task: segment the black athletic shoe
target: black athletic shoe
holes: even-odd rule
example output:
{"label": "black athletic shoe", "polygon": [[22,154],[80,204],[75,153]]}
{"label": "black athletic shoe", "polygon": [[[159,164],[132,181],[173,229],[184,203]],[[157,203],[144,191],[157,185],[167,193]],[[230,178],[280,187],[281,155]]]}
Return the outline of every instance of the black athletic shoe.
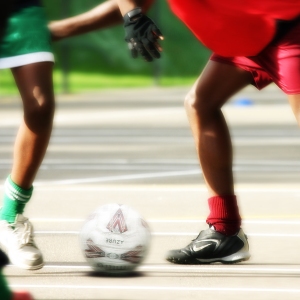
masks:
{"label": "black athletic shoe", "polygon": [[192,241],[188,246],[182,249],[174,250],[169,251],[166,257],[167,260],[173,263],[182,264],[207,264],[217,262],[225,263],[229,264],[244,261],[250,259],[249,248],[247,237],[241,228],[236,235],[228,236],[224,235],[211,228],[200,232],[197,238]]}

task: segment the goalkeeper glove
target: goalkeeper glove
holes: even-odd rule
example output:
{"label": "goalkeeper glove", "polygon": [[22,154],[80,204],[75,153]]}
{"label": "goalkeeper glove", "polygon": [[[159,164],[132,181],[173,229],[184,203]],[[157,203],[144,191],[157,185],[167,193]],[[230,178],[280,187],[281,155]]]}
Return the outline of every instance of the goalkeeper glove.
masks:
{"label": "goalkeeper glove", "polygon": [[155,58],[160,58],[160,54],[161,48],[158,42],[159,38],[161,41],[163,38],[162,33],[150,18],[143,14],[141,8],[135,8],[135,9],[125,14],[124,18],[125,40],[127,42],[133,58],[136,58],[139,54],[147,61],[151,61]]}

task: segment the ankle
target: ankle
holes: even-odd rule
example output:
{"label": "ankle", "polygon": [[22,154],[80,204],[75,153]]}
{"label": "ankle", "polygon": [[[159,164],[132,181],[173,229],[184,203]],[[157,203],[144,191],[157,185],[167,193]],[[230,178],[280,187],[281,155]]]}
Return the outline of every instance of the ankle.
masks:
{"label": "ankle", "polygon": [[215,196],[208,199],[209,209],[210,207],[210,213],[206,221],[209,225],[214,226],[215,230],[227,236],[236,234],[240,228],[241,224],[241,218],[239,214],[239,208],[238,210],[237,200],[235,195],[228,195],[224,196]]}
{"label": "ankle", "polygon": [[32,194],[33,188],[32,186],[30,189],[24,189],[15,183],[11,178],[9,175],[5,183],[5,190],[3,202],[3,206],[0,212],[0,220],[5,220],[9,223],[14,223],[17,214],[22,214],[24,210],[25,206],[30,199]]}

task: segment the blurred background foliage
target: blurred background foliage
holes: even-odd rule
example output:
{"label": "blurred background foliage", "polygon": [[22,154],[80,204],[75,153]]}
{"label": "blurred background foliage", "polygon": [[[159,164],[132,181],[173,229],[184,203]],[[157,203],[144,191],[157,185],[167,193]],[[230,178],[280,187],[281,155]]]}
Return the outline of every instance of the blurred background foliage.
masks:
{"label": "blurred background foliage", "polygon": [[[124,41],[124,32],[122,25],[111,28],[93,32],[54,43],[53,47],[56,60],[54,77],[56,92],[74,92],[109,87],[109,88],[157,85],[181,85],[192,84],[201,71],[209,57],[210,53],[172,13],[169,8],[166,0],[157,0],[148,13],[150,17],[154,19],[165,36],[165,40],[161,43],[164,49],[161,59],[157,60],[153,63],[147,63],[140,59],[132,59],[128,50],[127,45]],[[99,5],[103,1],[95,0],[43,0],[49,21],[61,19],[79,14]],[[16,92],[10,72],[6,71],[0,71],[0,94],[8,94]]]}

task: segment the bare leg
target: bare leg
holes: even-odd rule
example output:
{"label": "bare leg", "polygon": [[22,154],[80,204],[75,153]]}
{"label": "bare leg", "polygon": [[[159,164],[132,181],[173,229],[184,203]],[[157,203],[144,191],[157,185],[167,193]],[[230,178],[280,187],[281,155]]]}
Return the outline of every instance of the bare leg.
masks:
{"label": "bare leg", "polygon": [[52,127],[54,111],[54,100],[52,78],[52,69],[53,63],[49,62],[41,62],[11,69],[13,74],[21,95],[23,103],[24,116],[16,138],[14,150],[14,160],[11,174],[11,178],[7,178],[0,219],[0,247],[6,249],[8,255],[12,263],[22,268],[33,270],[40,269],[43,265],[43,256],[41,252],[37,247],[33,240],[33,229],[31,224],[27,218],[22,215],[26,204],[30,199],[32,191],[32,184],[45,154],[48,144]]}
{"label": "bare leg", "polygon": [[297,95],[288,95],[288,99],[294,114],[297,121],[299,128],[300,126],[300,94],[295,94]]}
{"label": "bare leg", "polygon": [[22,98],[24,111],[24,118],[18,132],[14,148],[14,161],[11,176],[13,181],[24,189],[29,189],[32,185],[34,179],[44,157],[49,141],[51,133],[54,113],[54,100],[52,78],[52,74],[53,62],[41,62],[11,69]]}
{"label": "bare leg", "polygon": [[230,65],[209,61],[206,67],[187,96],[185,102],[185,106],[192,131],[195,141],[198,154],[207,186],[211,196],[222,195],[234,195],[232,168],[232,147],[229,132],[225,120],[221,111],[222,106],[232,95],[252,82],[252,77],[250,73]]}
{"label": "bare leg", "polygon": [[210,212],[206,222],[210,225],[208,229],[201,231],[197,238],[184,248],[168,251],[166,258],[170,262],[182,264],[197,264],[217,262],[232,263],[248,260],[250,256],[247,239],[240,227],[241,220],[234,192],[232,169],[232,149],[230,135],[221,110],[222,105],[235,93],[253,81],[250,73],[230,65],[210,61],[186,98],[185,106],[195,141],[196,147],[206,183],[210,194],[208,201]]}

